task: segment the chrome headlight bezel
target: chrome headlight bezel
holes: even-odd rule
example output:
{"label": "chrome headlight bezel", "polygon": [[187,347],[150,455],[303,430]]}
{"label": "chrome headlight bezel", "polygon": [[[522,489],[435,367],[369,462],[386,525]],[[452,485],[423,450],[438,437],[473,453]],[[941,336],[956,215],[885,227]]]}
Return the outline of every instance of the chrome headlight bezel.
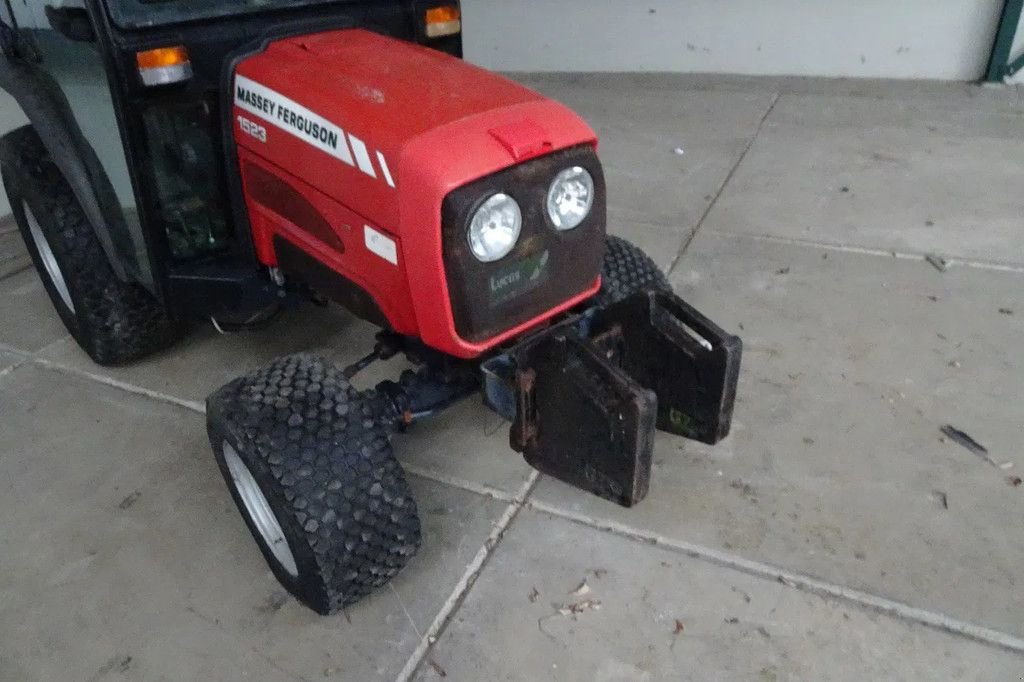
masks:
{"label": "chrome headlight bezel", "polygon": [[502,259],[514,250],[522,233],[523,221],[523,213],[521,207],[514,197],[504,192],[498,192],[483,198],[471,215],[466,230],[466,237],[471,253],[480,263],[492,263]]}
{"label": "chrome headlight bezel", "polygon": [[547,192],[545,205],[547,216],[556,230],[563,231],[573,230],[585,221],[593,209],[596,191],[595,181],[590,172],[581,166],[570,166],[557,174],[552,181]]}

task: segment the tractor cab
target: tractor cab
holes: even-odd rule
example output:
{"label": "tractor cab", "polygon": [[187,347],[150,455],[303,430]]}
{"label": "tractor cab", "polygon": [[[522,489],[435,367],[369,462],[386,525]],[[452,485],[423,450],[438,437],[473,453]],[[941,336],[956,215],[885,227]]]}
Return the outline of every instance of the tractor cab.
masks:
{"label": "tractor cab", "polygon": [[276,293],[257,272],[232,137],[234,65],[278,38],[356,26],[461,57],[461,24],[458,3],[321,0],[21,0],[0,4],[4,51],[8,56],[0,82],[13,93],[41,135],[44,145],[75,189],[120,280],[139,282],[176,316],[244,319],[271,302]]}

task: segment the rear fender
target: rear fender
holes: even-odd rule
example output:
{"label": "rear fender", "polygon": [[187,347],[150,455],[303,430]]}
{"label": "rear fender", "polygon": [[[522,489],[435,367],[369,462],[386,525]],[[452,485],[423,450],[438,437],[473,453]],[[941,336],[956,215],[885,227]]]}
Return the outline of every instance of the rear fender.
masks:
{"label": "rear fender", "polygon": [[22,62],[7,58],[0,58],[0,87],[7,92],[18,102],[75,195],[107,256],[113,270],[120,280],[143,279],[135,266],[135,259],[130,239],[116,239],[117,234],[127,236],[129,233],[112,186],[103,169],[97,156],[80,131],[58,86],[42,72]]}

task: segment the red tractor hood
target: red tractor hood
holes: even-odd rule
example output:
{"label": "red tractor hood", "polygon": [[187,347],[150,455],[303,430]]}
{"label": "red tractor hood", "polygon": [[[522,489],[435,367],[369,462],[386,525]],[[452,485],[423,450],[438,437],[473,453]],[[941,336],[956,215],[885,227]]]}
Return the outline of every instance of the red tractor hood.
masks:
{"label": "red tractor hood", "polygon": [[[382,315],[363,314],[405,335],[418,336],[431,347],[461,357],[472,357],[576,304],[597,291],[599,263],[586,290],[571,285],[556,305],[521,314],[503,326],[501,314],[496,312],[494,337],[463,339],[456,329],[443,251],[442,203],[453,191],[528,160],[573,147],[596,144],[595,132],[571,110],[515,83],[437,51],[362,30],[344,30],[280,40],[237,65],[234,86],[234,132],[257,253],[264,265],[309,269],[322,266],[331,270],[337,297],[352,309],[378,309]],[[318,265],[280,263],[279,244],[300,249]]]}
{"label": "red tractor hood", "polygon": [[596,143],[594,132],[573,111],[509,80],[439,52],[363,30],[342,30],[281,40],[238,65],[235,82],[235,104],[239,113],[252,115],[269,130],[270,143],[252,135],[236,134],[238,143],[290,172],[388,231],[400,235],[421,225],[414,215],[400,216],[399,203],[408,204],[404,191],[415,181],[419,201],[427,189],[431,206],[409,206],[416,212],[439,209],[440,201],[450,190],[529,158],[577,144]]}

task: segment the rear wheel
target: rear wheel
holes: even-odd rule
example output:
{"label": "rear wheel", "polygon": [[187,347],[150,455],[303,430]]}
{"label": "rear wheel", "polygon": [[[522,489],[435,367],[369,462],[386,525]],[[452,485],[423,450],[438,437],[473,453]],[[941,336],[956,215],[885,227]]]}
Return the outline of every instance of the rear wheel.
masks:
{"label": "rear wheel", "polygon": [[614,236],[607,236],[607,248],[602,269],[602,285],[597,297],[599,305],[607,305],[624,299],[635,292],[649,290],[671,292],[672,288],[667,278],[654,261],[641,249],[627,240]]}
{"label": "rear wheel", "polygon": [[51,301],[68,330],[83,349],[99,364],[108,365],[133,360],[166,346],[178,338],[180,331],[154,297],[141,284],[121,282],[116,276],[94,232],[72,191],[32,127],[26,126],[5,135],[0,141],[0,170],[15,220]]}
{"label": "rear wheel", "polygon": [[387,583],[413,557],[420,543],[420,525],[415,502],[385,431],[367,400],[350,386],[340,369],[316,357],[300,355],[281,358],[265,368],[225,386],[207,400],[208,432],[216,459],[236,503],[265,558],[280,583],[300,601],[322,615],[332,614]]}

